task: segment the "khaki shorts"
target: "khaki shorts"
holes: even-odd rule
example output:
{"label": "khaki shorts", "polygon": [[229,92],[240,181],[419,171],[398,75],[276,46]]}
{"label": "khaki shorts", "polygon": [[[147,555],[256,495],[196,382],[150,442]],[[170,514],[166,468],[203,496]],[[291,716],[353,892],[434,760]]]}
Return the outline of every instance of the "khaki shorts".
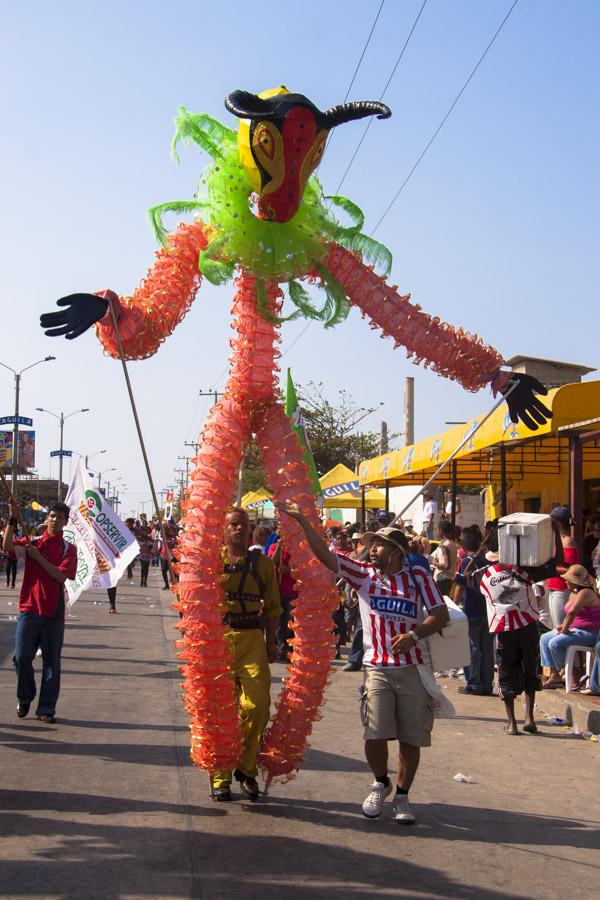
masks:
{"label": "khaki shorts", "polygon": [[434,715],[432,699],[424,688],[416,666],[407,666],[390,669],[365,667],[364,692],[361,701],[361,716],[364,727],[364,740],[394,740],[420,747],[430,746]]}

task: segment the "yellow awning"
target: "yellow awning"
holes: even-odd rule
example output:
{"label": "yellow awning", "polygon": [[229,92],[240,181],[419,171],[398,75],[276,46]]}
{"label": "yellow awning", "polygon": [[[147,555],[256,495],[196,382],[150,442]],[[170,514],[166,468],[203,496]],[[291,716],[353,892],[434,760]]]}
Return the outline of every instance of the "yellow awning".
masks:
{"label": "yellow awning", "polygon": [[[362,507],[362,491],[358,486],[358,477],[353,471],[343,464],[339,464],[319,479],[324,498],[324,508],[357,509]],[[385,508],[385,495],[376,489],[370,488],[365,491],[365,508]]]}
{"label": "yellow awning", "polygon": [[[557,435],[558,429],[571,425],[597,421],[600,414],[600,380],[565,385],[551,390],[543,400],[552,413],[551,418],[535,432],[520,423],[516,425],[511,422],[506,405],[502,404],[457,455],[457,478],[460,483],[485,484],[497,478],[500,464],[500,447],[512,451],[505,456],[510,459],[508,473],[519,471],[550,472],[553,466],[559,466],[566,453],[567,439]],[[382,485],[423,484],[485,416],[484,413],[468,422],[398,450],[361,462],[359,469],[359,484]],[[449,483],[451,479],[450,465],[439,477],[439,483]]]}

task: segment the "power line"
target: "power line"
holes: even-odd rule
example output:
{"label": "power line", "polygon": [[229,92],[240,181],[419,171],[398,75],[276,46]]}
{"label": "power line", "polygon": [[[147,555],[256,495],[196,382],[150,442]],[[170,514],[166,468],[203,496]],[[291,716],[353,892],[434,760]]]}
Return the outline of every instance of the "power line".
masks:
{"label": "power line", "polygon": [[[413,33],[426,5],[427,0],[423,0],[421,7],[410,30],[405,42],[389,76],[384,88],[378,99],[382,101],[407,48]],[[368,121],[363,133],[335,191],[337,195],[346,178],[373,122],[372,116]]]}
{"label": "power line", "polygon": [[[351,79],[343,101],[345,103],[347,100],[359,70],[380,16],[385,2],[385,0],[381,0],[380,5],[365,43]],[[335,131],[331,130],[328,135],[326,142],[325,149],[329,148]],[[324,157],[325,153],[321,158],[321,162]]]}
{"label": "power line", "polygon": [[292,349],[308,329],[313,322],[309,320],[305,326],[302,330],[296,337],[290,346],[284,352],[281,357],[283,359]]}
{"label": "power line", "polygon": [[382,0],[370,31],[357,64],[351,80],[343,102],[345,103],[347,100],[353,85],[363,60],[365,54],[378,21],[384,5],[385,0]]}
{"label": "power line", "polygon": [[453,101],[450,107],[417,160],[373,229],[371,235],[375,233],[395,203],[405,187],[431,146],[447,120],[494,43],[517,4],[520,0],[515,0],[506,14],[500,25],[457,95]]}

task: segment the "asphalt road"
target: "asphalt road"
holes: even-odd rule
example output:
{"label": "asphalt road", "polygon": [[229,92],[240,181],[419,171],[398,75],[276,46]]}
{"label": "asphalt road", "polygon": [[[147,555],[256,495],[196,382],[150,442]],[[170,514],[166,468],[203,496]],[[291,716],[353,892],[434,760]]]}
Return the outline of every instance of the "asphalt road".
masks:
{"label": "asphalt road", "polygon": [[[176,616],[153,568],[149,589],[120,585],[117,616],[109,616],[104,594],[87,594],[76,605],[68,621],[63,659],[63,684],[56,726],[16,717],[11,657],[16,595],[3,589],[0,598],[1,765],[0,770],[0,892],[4,898],[287,898],[456,897],[480,900],[508,898],[591,897],[597,892],[600,870],[599,745],[582,741],[544,723],[538,736],[505,737],[499,699],[457,696],[455,682],[444,683],[457,708],[457,718],[435,723],[433,748],[426,751],[410,798],[419,820],[413,828],[395,825],[389,802],[380,820],[366,821],[359,808],[371,782],[363,757],[357,702],[360,674],[337,672],[303,768],[293,781],[276,787],[258,803],[215,804],[209,800],[207,775],[191,765],[174,648]],[[272,669],[275,690],[285,669],[277,663]],[[457,783],[452,777],[459,772],[472,777],[474,784]]]}

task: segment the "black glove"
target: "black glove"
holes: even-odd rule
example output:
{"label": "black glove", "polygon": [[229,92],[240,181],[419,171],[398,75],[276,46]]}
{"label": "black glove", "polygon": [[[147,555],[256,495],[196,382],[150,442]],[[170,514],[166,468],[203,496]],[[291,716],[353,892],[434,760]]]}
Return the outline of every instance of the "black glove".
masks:
{"label": "black glove", "polygon": [[507,383],[500,391],[504,396],[516,382],[517,386],[510,393],[506,399],[512,423],[517,423],[520,419],[525,426],[534,431],[541,425],[551,418],[552,412],[534,395],[539,394],[544,395],[548,393],[547,388],[535,378],[527,374],[511,373]]}
{"label": "black glove", "polygon": [[71,340],[79,336],[105,315],[109,305],[107,300],[92,294],[80,293],[60,298],[56,304],[61,307],[68,307],[64,310],[40,315],[40,324],[47,336],[56,336],[65,335],[67,339]]}

